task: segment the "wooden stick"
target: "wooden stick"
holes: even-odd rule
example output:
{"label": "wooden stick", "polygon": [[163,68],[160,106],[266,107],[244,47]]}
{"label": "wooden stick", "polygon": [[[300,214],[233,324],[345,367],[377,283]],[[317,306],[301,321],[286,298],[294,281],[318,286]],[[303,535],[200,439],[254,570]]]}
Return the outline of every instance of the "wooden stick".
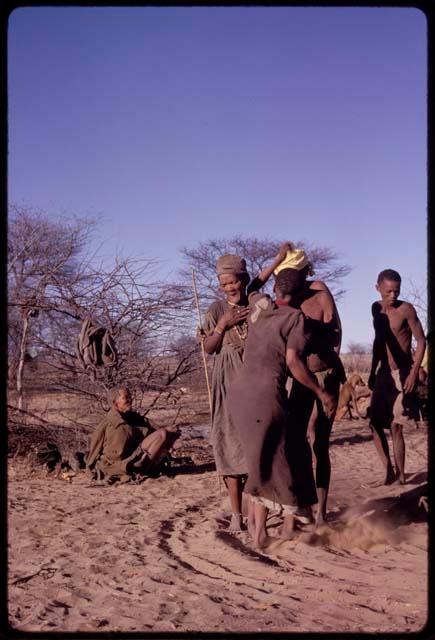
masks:
{"label": "wooden stick", "polygon": [[202,324],[197,291],[195,275],[193,267],[191,267],[192,275],[192,279],[193,289],[197,312],[200,331],[201,333],[201,348],[206,382],[208,394],[209,407],[210,411],[210,416],[212,416],[212,407],[211,392],[208,373],[207,364],[205,353],[204,344],[202,336]]}

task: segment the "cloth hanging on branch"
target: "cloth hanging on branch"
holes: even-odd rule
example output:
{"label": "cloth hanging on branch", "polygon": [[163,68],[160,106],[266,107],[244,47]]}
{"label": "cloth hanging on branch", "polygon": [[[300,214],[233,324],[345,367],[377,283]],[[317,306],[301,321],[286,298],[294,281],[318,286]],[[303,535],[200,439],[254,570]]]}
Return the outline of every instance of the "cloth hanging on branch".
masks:
{"label": "cloth hanging on branch", "polygon": [[83,321],[80,333],[77,342],[77,357],[84,370],[91,369],[95,375],[97,367],[112,367],[116,366],[118,359],[114,339],[109,330],[96,324],[89,318]]}

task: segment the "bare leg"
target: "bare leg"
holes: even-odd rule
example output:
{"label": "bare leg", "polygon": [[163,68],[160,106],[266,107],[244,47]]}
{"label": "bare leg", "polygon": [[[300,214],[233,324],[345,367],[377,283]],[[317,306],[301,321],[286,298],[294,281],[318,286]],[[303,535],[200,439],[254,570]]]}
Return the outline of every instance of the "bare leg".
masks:
{"label": "bare leg", "polygon": [[387,439],[385,434],[383,428],[379,428],[374,425],[370,422],[370,427],[372,431],[374,443],[378,454],[386,470],[386,475],[385,484],[391,484],[394,480],[395,476],[390,457],[389,453],[389,449]]}
{"label": "bare leg", "polygon": [[241,476],[224,476],[224,480],[229,496],[232,515],[229,527],[229,531],[242,531],[242,515],[241,511],[242,503],[242,494],[243,488]]}
{"label": "bare leg", "polygon": [[405,484],[405,474],[404,470],[405,464],[405,444],[403,436],[403,427],[399,424],[393,423],[391,429],[392,433],[393,447],[393,452],[396,469],[396,473],[398,476],[400,484]]}
{"label": "bare leg", "polygon": [[249,494],[245,494],[245,499],[247,502],[248,509],[247,524],[248,531],[252,538],[254,538],[255,532],[255,516],[254,503],[250,497]]}
{"label": "bare leg", "polygon": [[260,549],[264,547],[267,539],[266,525],[266,521],[268,510],[265,506],[259,503],[255,502],[254,505],[255,525],[254,540],[254,544],[256,548]]}
{"label": "bare leg", "polygon": [[284,539],[289,540],[293,538],[295,534],[295,520],[293,516],[291,515],[286,515],[284,519],[283,528],[282,527],[281,538]]}

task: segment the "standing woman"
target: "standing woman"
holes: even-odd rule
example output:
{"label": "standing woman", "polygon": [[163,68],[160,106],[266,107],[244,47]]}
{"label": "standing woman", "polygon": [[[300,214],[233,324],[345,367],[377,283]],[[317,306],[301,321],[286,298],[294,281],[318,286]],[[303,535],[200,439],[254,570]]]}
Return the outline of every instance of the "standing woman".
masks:
{"label": "standing woman", "polygon": [[305,353],[309,338],[304,315],[300,310],[292,305],[298,286],[298,274],[291,269],[283,269],[276,277],[274,290],[277,300],[272,300],[269,296],[254,292],[249,295],[251,310],[249,318],[249,331],[243,363],[229,390],[228,405],[242,442],[248,476],[245,491],[250,495],[253,506],[248,524],[256,547],[262,548],[266,542],[266,519],[269,508],[275,504],[281,505],[286,516],[282,533],[283,538],[292,537],[295,515],[312,518],[311,507],[317,500],[309,447],[305,433],[291,422],[299,417],[288,413],[286,384],[288,369],[299,383],[305,386],[319,399],[327,416],[331,415],[335,409],[335,399],[320,387],[315,377],[305,366]]}
{"label": "standing woman", "polygon": [[[207,353],[215,355],[212,383],[212,418],[211,439],[218,474],[223,477],[229,495],[232,515],[229,530],[238,532],[242,527],[242,494],[247,472],[242,446],[231,413],[228,408],[227,397],[228,388],[241,366],[247,332],[248,300],[246,291],[249,281],[245,260],[239,256],[227,254],[218,259],[216,267],[220,288],[225,295],[225,300],[219,299],[212,303],[207,312],[204,321],[204,348]],[[248,287],[249,291],[258,289],[265,283],[276,267],[284,259],[290,244],[284,243],[272,265],[261,272]]]}

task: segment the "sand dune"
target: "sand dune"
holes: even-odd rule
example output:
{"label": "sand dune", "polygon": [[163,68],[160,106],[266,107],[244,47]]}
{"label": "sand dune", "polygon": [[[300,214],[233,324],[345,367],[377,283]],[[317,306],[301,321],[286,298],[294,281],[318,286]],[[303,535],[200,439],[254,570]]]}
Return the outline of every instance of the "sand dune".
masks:
{"label": "sand dune", "polygon": [[285,631],[416,632],[424,626],[427,615],[427,527],[425,511],[418,507],[418,498],[427,491],[427,431],[424,427],[406,432],[408,484],[382,486],[384,475],[365,421],[340,421],[334,427],[331,450],[333,470],[330,498],[331,520],[328,526],[313,532],[301,530],[293,541],[278,540],[282,519],[277,513],[269,516],[269,543],[263,554],[255,552],[247,533],[231,534],[225,530],[229,520],[227,499],[211,466],[210,445],[198,435],[202,430],[186,428],[178,453],[190,454],[196,464],[181,468],[174,476],[149,479],[139,485],[95,486],[81,473],[68,481],[51,479],[38,472],[29,478],[24,465],[17,459],[9,468],[9,574],[9,622],[14,628],[27,631]]}

